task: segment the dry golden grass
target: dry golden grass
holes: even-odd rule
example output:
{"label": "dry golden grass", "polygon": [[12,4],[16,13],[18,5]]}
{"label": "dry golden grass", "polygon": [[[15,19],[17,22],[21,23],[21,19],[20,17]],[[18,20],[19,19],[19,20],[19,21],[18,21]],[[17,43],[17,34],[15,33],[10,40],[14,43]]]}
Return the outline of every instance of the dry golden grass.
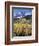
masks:
{"label": "dry golden grass", "polygon": [[14,32],[19,35],[19,34],[23,33],[21,34],[27,35],[32,34],[32,25],[27,23],[23,24],[21,23],[14,23]]}

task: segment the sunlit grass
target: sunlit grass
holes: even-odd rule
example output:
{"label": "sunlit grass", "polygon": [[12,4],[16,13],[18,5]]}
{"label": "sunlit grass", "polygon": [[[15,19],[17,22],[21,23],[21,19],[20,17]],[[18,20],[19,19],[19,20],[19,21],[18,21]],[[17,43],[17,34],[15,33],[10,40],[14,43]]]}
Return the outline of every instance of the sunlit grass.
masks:
{"label": "sunlit grass", "polygon": [[32,25],[27,23],[24,24],[20,23],[14,23],[14,31],[18,37],[21,33],[21,35],[26,35],[24,36],[28,35],[31,35],[32,33]]}

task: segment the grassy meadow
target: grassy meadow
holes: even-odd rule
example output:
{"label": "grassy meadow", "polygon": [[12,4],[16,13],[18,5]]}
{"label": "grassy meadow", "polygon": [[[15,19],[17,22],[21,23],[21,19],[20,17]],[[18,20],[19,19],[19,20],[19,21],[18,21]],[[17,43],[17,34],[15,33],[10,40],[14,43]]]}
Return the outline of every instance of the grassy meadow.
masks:
{"label": "grassy meadow", "polygon": [[14,22],[14,35],[17,36],[30,36],[32,33],[32,25],[30,21],[32,21],[28,19],[27,21],[25,18],[21,18],[23,19],[19,19]]}

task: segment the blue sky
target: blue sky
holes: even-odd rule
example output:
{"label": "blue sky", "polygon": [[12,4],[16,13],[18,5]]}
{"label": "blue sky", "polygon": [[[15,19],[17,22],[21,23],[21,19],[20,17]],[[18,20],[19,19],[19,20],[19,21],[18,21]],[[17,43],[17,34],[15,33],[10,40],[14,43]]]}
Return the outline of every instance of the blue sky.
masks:
{"label": "blue sky", "polygon": [[24,13],[24,16],[31,15],[32,15],[32,9],[23,9],[19,8],[21,9],[17,8],[18,9],[14,8],[12,12],[12,13],[14,16],[14,17],[18,16],[17,17],[23,16],[23,15],[21,12],[23,12]]}

